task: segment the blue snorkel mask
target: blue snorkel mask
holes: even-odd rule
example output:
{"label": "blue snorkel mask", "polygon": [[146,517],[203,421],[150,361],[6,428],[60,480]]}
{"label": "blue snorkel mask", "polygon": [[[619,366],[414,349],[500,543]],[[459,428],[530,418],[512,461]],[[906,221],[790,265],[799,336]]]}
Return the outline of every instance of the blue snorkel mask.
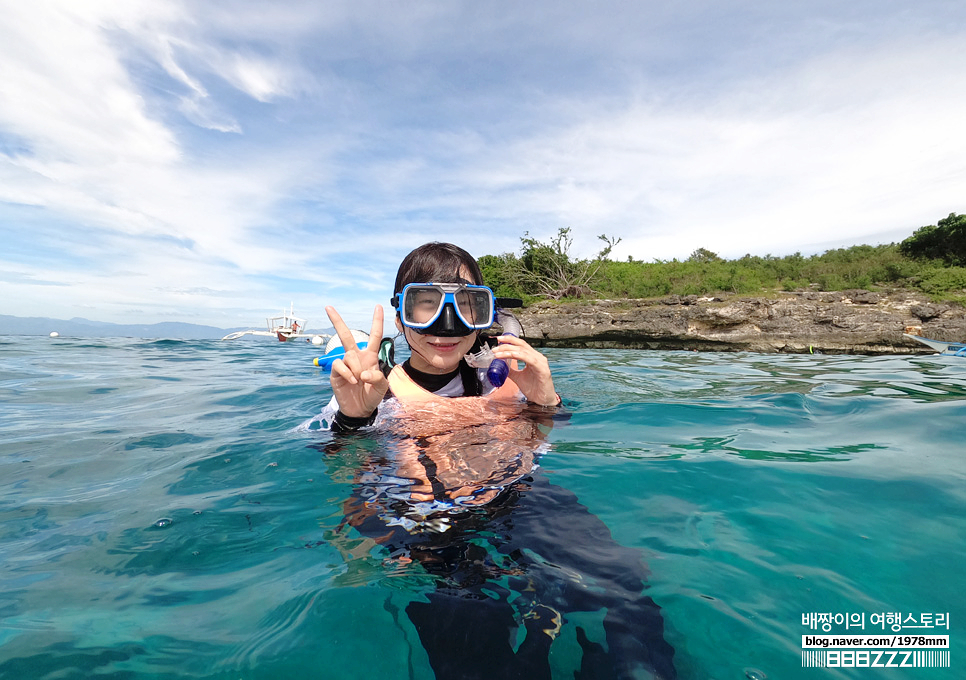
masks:
{"label": "blue snorkel mask", "polygon": [[456,283],[409,283],[391,299],[403,326],[413,329],[417,333],[442,337],[463,337],[476,331],[488,328],[494,323],[494,296],[492,290],[485,286]]}

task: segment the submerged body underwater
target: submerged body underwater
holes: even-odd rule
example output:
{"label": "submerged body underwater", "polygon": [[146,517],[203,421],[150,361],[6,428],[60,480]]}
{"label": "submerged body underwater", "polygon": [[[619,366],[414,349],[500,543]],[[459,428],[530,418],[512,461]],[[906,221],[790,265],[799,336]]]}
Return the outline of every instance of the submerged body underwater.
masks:
{"label": "submerged body underwater", "polygon": [[410,412],[381,419],[381,427],[333,438],[318,448],[341,465],[347,460],[358,461],[353,494],[344,504],[345,525],[388,552],[387,561],[420,568],[433,579],[434,589],[408,605],[405,611],[417,631],[436,678],[551,678],[550,650],[565,621],[579,611],[586,616],[602,613],[603,640],[591,640],[586,628],[576,625],[575,632],[582,654],[575,678],[674,678],[673,649],[664,640],[660,609],[646,594],[646,573],[640,553],[614,543],[607,526],[580,504],[574,494],[550,482],[537,463],[555,422],[566,422],[569,415],[562,409],[470,399],[423,406],[414,417]]}

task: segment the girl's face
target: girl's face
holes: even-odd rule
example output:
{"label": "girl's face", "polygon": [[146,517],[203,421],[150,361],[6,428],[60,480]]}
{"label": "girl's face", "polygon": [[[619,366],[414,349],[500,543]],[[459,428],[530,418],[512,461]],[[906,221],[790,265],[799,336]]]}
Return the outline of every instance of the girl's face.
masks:
{"label": "girl's face", "polygon": [[[403,332],[411,349],[410,365],[414,368],[425,373],[436,374],[443,374],[451,372],[457,368],[460,360],[473,346],[477,336],[476,330],[462,337],[442,337],[420,334],[410,328],[403,327],[397,315],[396,322],[397,329]],[[466,281],[472,281],[470,272],[463,268],[458,275]]]}

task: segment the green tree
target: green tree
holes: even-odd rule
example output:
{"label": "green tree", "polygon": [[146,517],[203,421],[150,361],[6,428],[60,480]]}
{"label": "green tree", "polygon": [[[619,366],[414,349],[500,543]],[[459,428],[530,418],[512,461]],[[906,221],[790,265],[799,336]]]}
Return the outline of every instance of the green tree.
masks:
{"label": "green tree", "polygon": [[484,255],[477,259],[485,284],[489,286],[498,297],[517,298],[523,298],[525,294],[524,288],[520,280],[520,261],[513,253],[506,253],[501,255]]}
{"label": "green tree", "polygon": [[951,212],[948,217],[938,221],[937,225],[927,225],[918,229],[900,244],[900,250],[906,256],[916,258],[941,259],[950,265],[959,266],[966,265],[966,215],[958,215]]}
{"label": "green tree", "polygon": [[723,261],[716,253],[704,248],[698,248],[692,252],[687,261],[692,262],[707,263]]}
{"label": "green tree", "polygon": [[573,242],[570,227],[559,229],[557,235],[546,244],[532,237],[526,232],[522,240],[522,253],[519,259],[520,267],[518,278],[528,294],[555,299],[567,297],[585,297],[593,293],[591,286],[603,262],[620,239],[601,235],[597,238],[605,242],[605,246],[593,260],[576,260],[571,258],[570,252]]}

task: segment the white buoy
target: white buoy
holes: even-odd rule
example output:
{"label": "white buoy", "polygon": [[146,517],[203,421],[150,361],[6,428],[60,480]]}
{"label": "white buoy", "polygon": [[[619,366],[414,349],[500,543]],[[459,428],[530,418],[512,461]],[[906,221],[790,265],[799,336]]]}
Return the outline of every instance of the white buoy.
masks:
{"label": "white buoy", "polygon": [[55,331],[49,334],[49,337],[54,338],[59,337],[59,333]]}
{"label": "white buoy", "polygon": [[314,346],[318,346],[322,345],[325,341],[324,338],[318,335],[316,335],[311,338],[311,342]]}
{"label": "white buoy", "polygon": [[[353,339],[356,343],[367,343],[369,339],[368,333],[353,329],[350,332]],[[329,340],[326,346],[326,353],[330,352],[337,347],[342,347],[341,340],[338,335],[333,335]]]}

